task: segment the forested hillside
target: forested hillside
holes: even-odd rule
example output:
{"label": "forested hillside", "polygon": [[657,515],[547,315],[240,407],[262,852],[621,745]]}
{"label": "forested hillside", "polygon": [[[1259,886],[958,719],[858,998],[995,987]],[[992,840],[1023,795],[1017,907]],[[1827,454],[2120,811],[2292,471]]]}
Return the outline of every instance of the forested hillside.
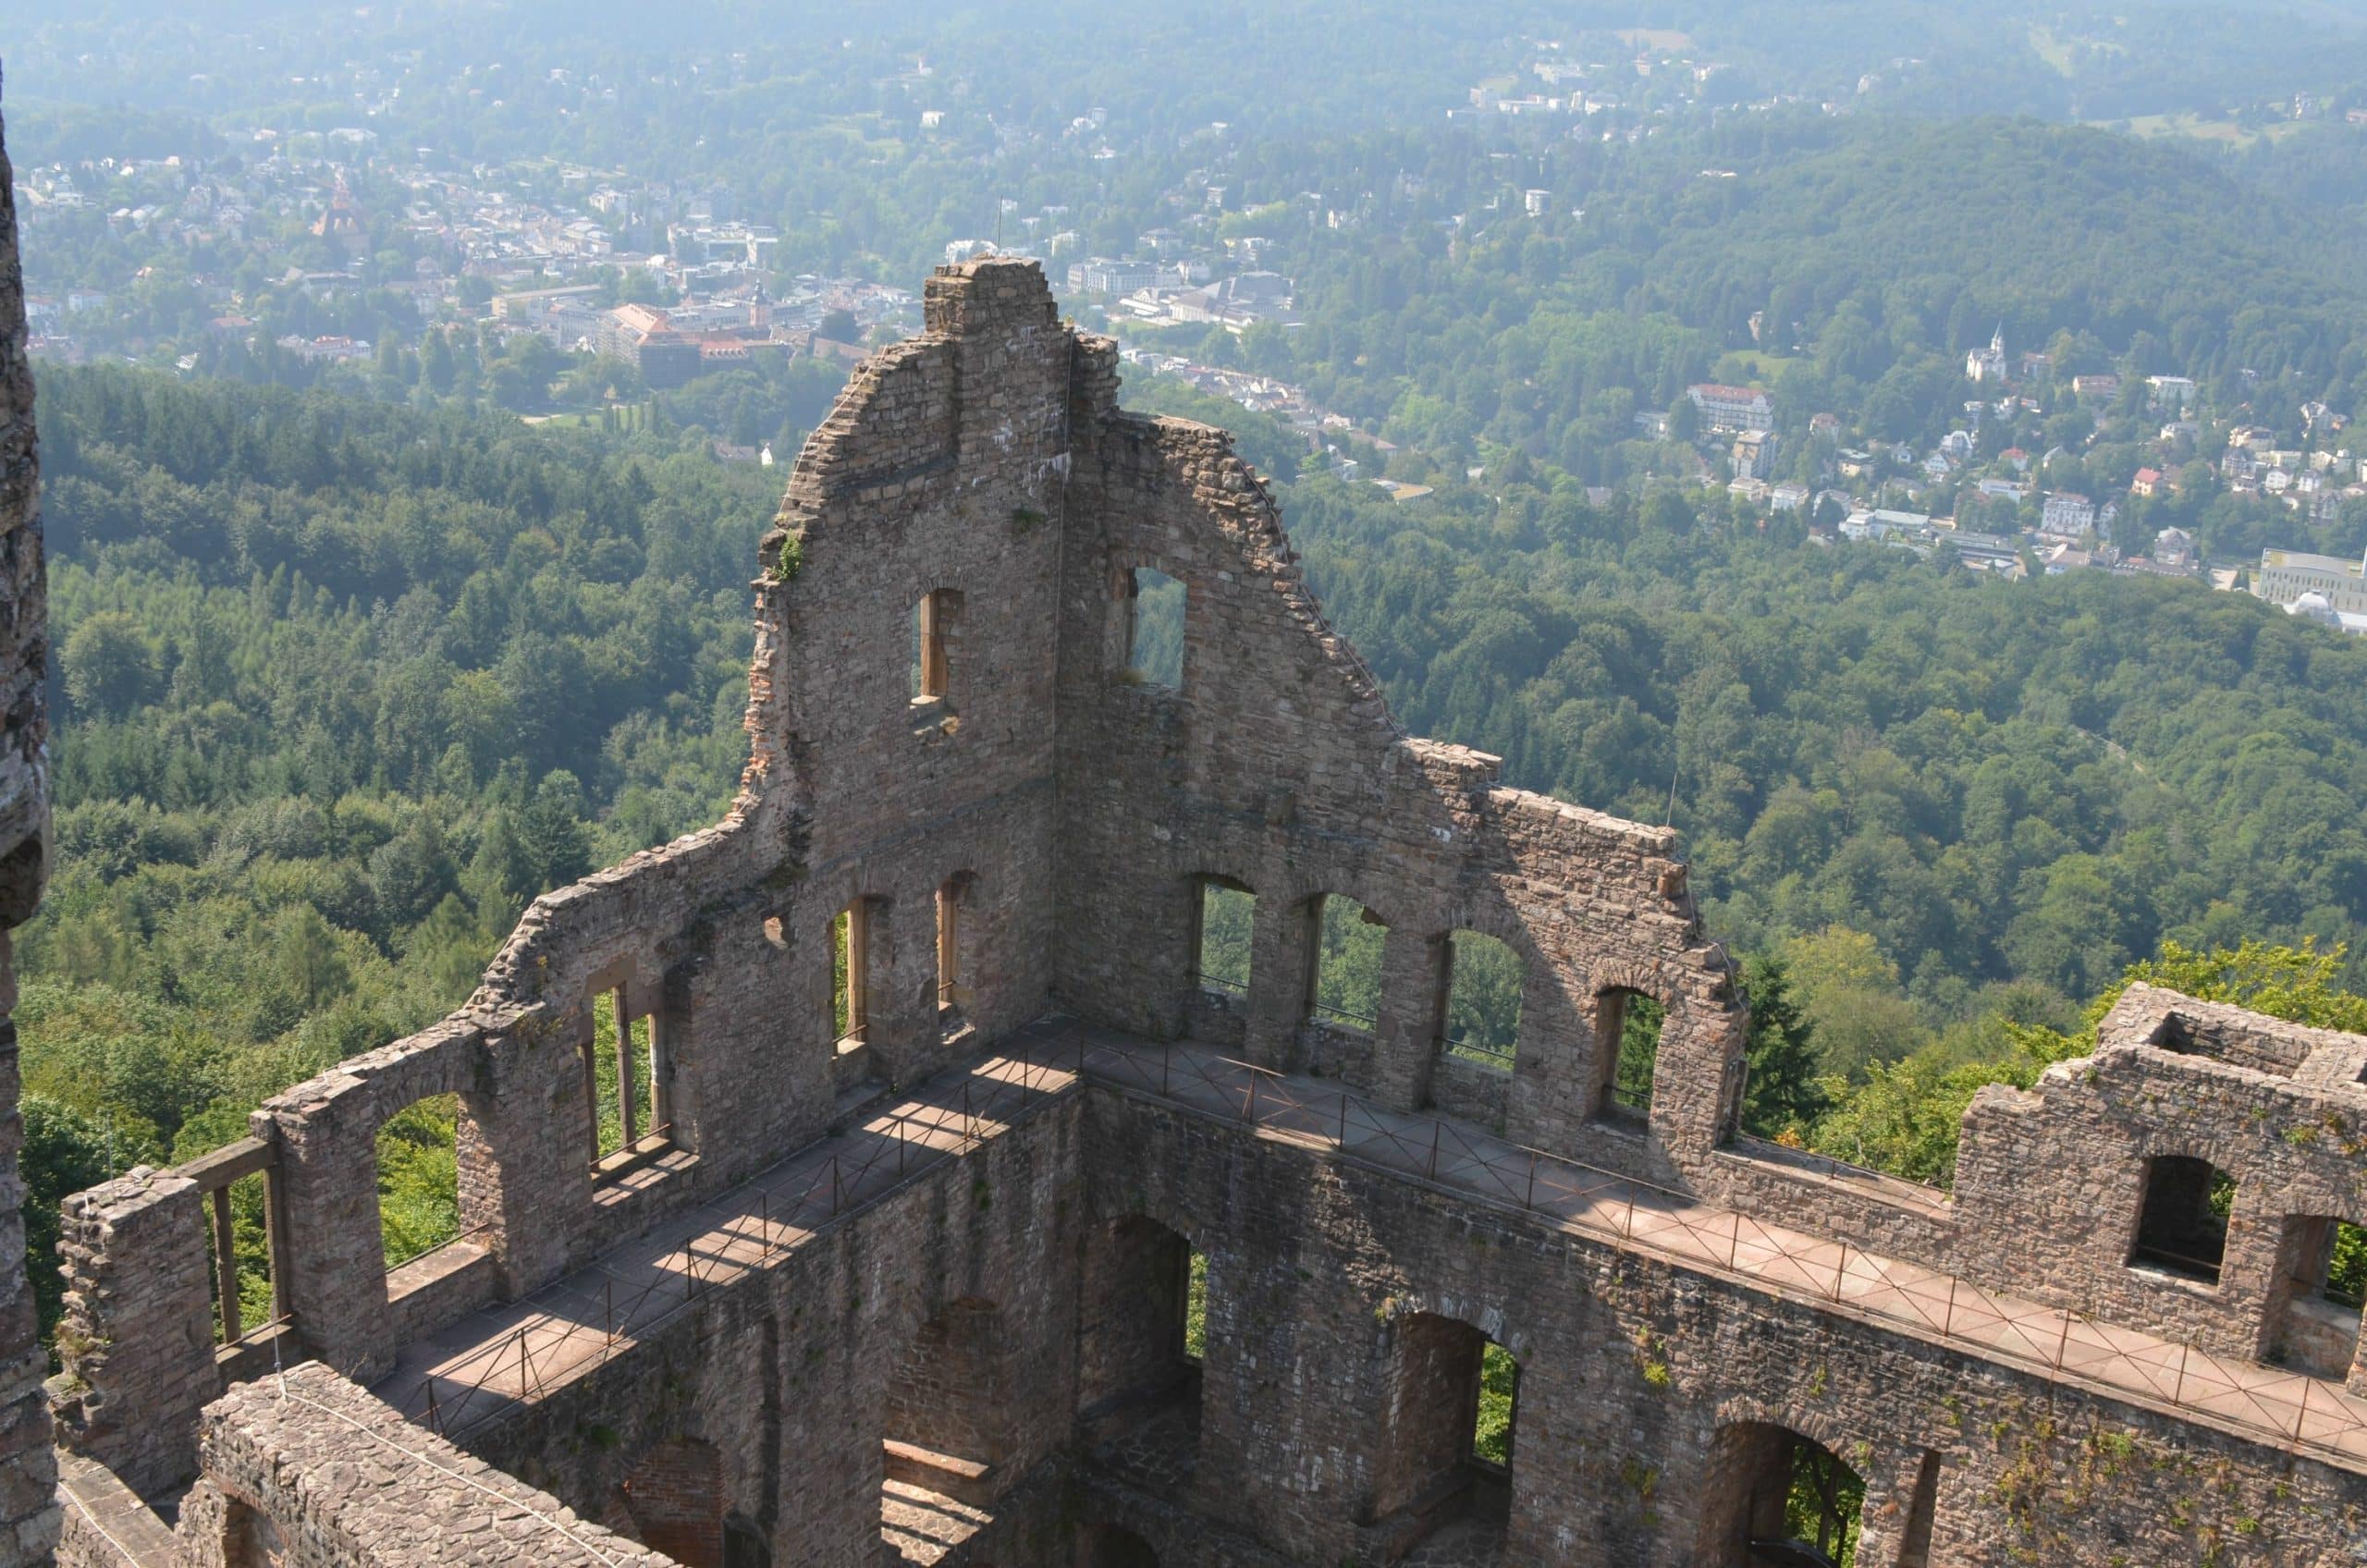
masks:
{"label": "forested hillside", "polygon": [[48,371],[42,386],[55,668],[55,876],[39,919],[18,937],[35,1207],[130,1162],[184,1158],[240,1134],[247,1109],[278,1087],[428,1023],[462,998],[528,898],[610,860],[711,821],[727,804],[741,765],[753,545],[778,497],[769,473],[715,463],[701,440],[532,429],[514,422],[106,371]]}
{"label": "forested hillside", "polygon": [[[2293,410],[2312,398],[2348,409],[2367,361],[2357,232],[2319,207],[2290,207],[2180,150],[2096,131],[2022,121],[1928,122],[1793,116],[1743,117],[1627,146],[1562,141],[1523,161],[1521,180],[1551,196],[1539,217],[1502,212],[1503,154],[1480,133],[1395,132],[1315,145],[1269,144],[1244,154],[1238,179],[1252,193],[1341,188],[1376,191],[1354,225],[1295,238],[1304,329],[1245,333],[1236,350],[1245,364],[1306,384],[1316,399],[1437,454],[1444,470],[1486,444],[1517,447],[1592,484],[1630,478],[1668,456],[1635,440],[1634,413],[1664,410],[1735,352],[1725,374],[1765,381],[1791,451],[1805,458],[1809,417],[1834,411],[1872,437],[1932,441],[1964,416],[1963,355],[2001,327],[2015,349],[2053,350],[2056,375],[2116,370],[2193,376],[2215,407],[2247,406],[2265,423],[2299,430]],[[2066,410],[2033,446],[2077,445],[2096,427],[2090,414]],[[1296,212],[1266,219],[1286,232]]]}

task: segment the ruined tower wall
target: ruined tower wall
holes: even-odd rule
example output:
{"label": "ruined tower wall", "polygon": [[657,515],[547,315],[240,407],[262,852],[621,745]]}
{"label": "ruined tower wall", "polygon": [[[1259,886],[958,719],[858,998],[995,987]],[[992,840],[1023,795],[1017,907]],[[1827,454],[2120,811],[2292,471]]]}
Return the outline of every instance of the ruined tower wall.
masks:
{"label": "ruined tower wall", "polygon": [[49,1422],[41,1387],[46,1360],[36,1340],[36,1309],[28,1282],[18,1163],[22,1142],[17,1035],[12,1021],[16,992],[7,933],[31,917],[43,891],[48,851],[47,720],[44,692],[48,643],[33,414],[33,386],[28,351],[13,188],[5,145],[0,145],[0,1562],[37,1561],[46,1555],[57,1533]]}
{"label": "ruined tower wall", "polygon": [[[2357,1477],[2194,1421],[1972,1357],[1881,1324],[1599,1244],[1534,1219],[1122,1092],[1089,1097],[1083,1148],[1088,1170],[1125,1169],[1128,1182],[1093,1183],[1087,1256],[1115,1223],[1141,1216],[1188,1236],[1208,1257],[1208,1345],[1190,1523],[1138,1494],[1118,1503],[1168,1566],[1390,1561],[1416,1523],[1411,1508],[1384,1513],[1392,1455],[1436,1438],[1407,1420],[1401,1359],[1437,1317],[1467,1325],[1507,1347],[1520,1366],[1505,1562],[1581,1562],[1605,1568],[1720,1568],[1751,1498],[1745,1427],[1782,1427],[1827,1446],[1867,1480],[1859,1563],[1900,1564],[1928,1528],[1930,1564],[2333,1563],[2353,1549]],[[1918,1511],[1917,1484],[1935,1455],[1937,1481],[1929,1508]]]}
{"label": "ruined tower wall", "polygon": [[[2312,1223],[2329,1219],[2367,1226],[2360,1161],[2367,1138],[2367,1037],[2289,1024],[2145,986],[2132,986],[2101,1023],[2094,1055],[2051,1068],[2031,1091],[1987,1089],[1966,1118],[1956,1189],[1963,1227],[1959,1264],[2036,1298],[2247,1358],[2288,1361],[2363,1389],[2357,1308],[2325,1309],[2309,1300],[2324,1257],[2300,1256]],[[2133,1266],[2151,1161],[2163,1156],[2204,1159],[2236,1182],[2223,1259],[2210,1280],[2160,1267]]]}

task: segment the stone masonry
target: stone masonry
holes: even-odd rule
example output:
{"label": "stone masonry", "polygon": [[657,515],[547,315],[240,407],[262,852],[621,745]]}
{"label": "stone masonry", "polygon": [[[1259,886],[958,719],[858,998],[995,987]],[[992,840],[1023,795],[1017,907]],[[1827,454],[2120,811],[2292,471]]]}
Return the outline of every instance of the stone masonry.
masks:
{"label": "stone masonry", "polygon": [[[723,822],[536,900],[466,1007],[430,1031],[343,1063],[258,1109],[248,1140],[171,1172],[136,1171],[69,1202],[56,1408],[70,1564],[527,1562],[1227,1568],[1513,1564],[1719,1568],[1853,1560],[1863,1568],[1989,1564],[2337,1564],[2367,1561],[2367,1392],[2358,1310],[2327,1283],[2339,1227],[2367,1222],[2367,1044],[2137,987],[2105,1021],[2096,1056],[1974,1104],[1953,1195],[1852,1170],[1740,1135],[1745,1010],[1725,955],[1702,934],[1674,834],[1502,786],[1492,756],[1404,735],[1356,655],[1326,623],[1265,488],[1220,431],[1120,410],[1115,345],[1062,324],[1034,264],[991,258],[930,278],[925,333],[866,361],[800,458],[759,556],[744,786]],[[448,1094],[460,1104],[460,1239],[390,1272],[381,1263],[374,1137],[406,1106]],[[259,1175],[268,1186],[274,1319],[217,1345],[202,1231],[214,1191]],[[1519,1037],[1507,1063],[1444,1048],[1455,932],[1495,937],[1521,962]],[[1385,931],[1378,1013],[1367,1028],[1312,1010],[1324,898],[1353,898]],[[598,1145],[594,1001],[607,996],[651,1053],[655,1095],[627,1147]],[[1181,684],[1147,681],[1130,661],[1141,571],[1184,585]],[[1246,988],[1202,986],[1198,931],[1209,888],[1254,896]],[[1623,1009],[1640,995],[1664,1010],[1648,1104],[1611,1095]],[[1508,1400],[1502,1449],[1476,1442],[1483,1387]],[[838,998],[832,928],[845,914],[851,979]]]}
{"label": "stone masonry", "polygon": [[22,1141],[16,1027],[10,1020],[17,996],[7,934],[31,917],[43,888],[48,852],[47,721],[43,683],[48,649],[31,378],[12,187],[5,144],[0,142],[0,1564],[46,1559],[58,1537],[49,1423],[41,1388],[46,1360],[36,1340],[35,1307],[27,1280],[18,1158]]}

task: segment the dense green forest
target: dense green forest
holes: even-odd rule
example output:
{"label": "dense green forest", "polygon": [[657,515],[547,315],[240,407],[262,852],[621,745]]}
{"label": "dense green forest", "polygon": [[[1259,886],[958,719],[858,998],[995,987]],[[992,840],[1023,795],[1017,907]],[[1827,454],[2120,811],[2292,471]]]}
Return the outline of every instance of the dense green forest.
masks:
{"label": "dense green forest", "polygon": [[[237,1135],[258,1099],[339,1058],[418,1027],[460,998],[527,898],[605,861],[712,820],[741,767],[751,547],[773,504],[777,473],[714,461],[702,431],[622,434],[98,369],[46,374],[43,407],[57,656],[57,877],[18,947],[36,1231],[59,1194],[130,1162],[183,1158]],[[2231,594],[2103,575],[1995,584],[1879,548],[1823,548],[1691,515],[1672,495],[1596,508],[1570,484],[1451,489],[1413,511],[1318,474],[1279,486],[1313,579],[1415,729],[1502,752],[1512,782],[1684,828],[1713,930],[1750,962],[1758,1128],[1928,1179],[1944,1179],[1967,1084],[2018,1072],[2078,1033],[2081,1006],[2171,941],[2203,954],[2252,937],[2318,946],[2301,964],[2320,1014],[2350,1007],[2367,880],[2367,647]],[[448,1135],[429,1118],[389,1150],[391,1252],[448,1229]],[[1346,908],[1326,925],[1342,1014],[1356,1014],[1378,945]],[[1476,1013],[1464,1031],[1482,1052],[1502,1045]],[[1189,404],[1191,394],[1147,386],[1142,401]],[[1251,450],[1277,435],[1245,419]]]}
{"label": "dense green forest", "polygon": [[[753,545],[777,498],[771,474],[712,460],[699,435],[627,436],[124,373],[47,371],[42,410],[55,655],[55,876],[40,917],[18,938],[36,1243],[55,1235],[43,1207],[106,1167],[181,1158],[241,1134],[246,1109],[281,1086],[428,1023],[462,998],[528,898],[604,863],[715,819],[741,769]],[[391,1185],[449,1188],[449,1124],[395,1129]],[[399,1254],[448,1231],[449,1215],[391,1207],[388,1246]]]}

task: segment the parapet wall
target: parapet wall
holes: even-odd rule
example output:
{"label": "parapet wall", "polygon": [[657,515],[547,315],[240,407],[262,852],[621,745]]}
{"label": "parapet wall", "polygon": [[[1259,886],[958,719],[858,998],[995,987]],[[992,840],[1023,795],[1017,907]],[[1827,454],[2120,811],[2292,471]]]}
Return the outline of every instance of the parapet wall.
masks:
{"label": "parapet wall", "polygon": [[200,1439],[205,1475],[181,1504],[178,1562],[188,1568],[405,1568],[411,1564],[534,1565],[538,1568],[663,1568],[674,1561],[589,1522],[510,1476],[399,1418],[387,1406],[322,1366],[311,1365],[236,1390],[207,1410]]}

